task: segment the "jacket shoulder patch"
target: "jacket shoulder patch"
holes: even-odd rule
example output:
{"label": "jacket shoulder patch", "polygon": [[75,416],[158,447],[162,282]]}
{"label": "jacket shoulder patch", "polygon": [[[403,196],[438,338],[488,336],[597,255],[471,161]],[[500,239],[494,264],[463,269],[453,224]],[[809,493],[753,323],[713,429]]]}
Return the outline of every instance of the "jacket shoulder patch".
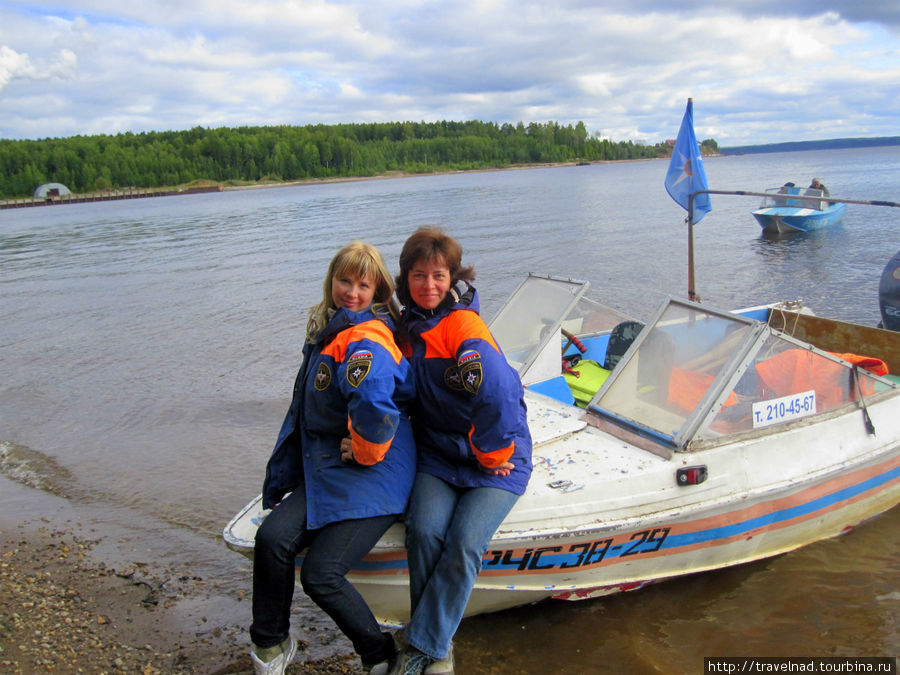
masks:
{"label": "jacket shoulder patch", "polygon": [[468,392],[473,395],[477,394],[483,379],[483,371],[481,357],[480,353],[474,349],[468,349],[461,353],[458,359],[458,369],[460,382],[463,388]]}
{"label": "jacket shoulder patch", "polygon": [[483,371],[480,359],[469,362],[460,368],[459,375],[462,385],[468,392],[474,395],[478,393],[481,384],[483,380]]}
{"label": "jacket shoulder patch", "polygon": [[372,352],[368,350],[358,350],[351,355],[347,360],[347,365],[346,376],[349,384],[357,389],[362,382],[370,372],[373,358]]}

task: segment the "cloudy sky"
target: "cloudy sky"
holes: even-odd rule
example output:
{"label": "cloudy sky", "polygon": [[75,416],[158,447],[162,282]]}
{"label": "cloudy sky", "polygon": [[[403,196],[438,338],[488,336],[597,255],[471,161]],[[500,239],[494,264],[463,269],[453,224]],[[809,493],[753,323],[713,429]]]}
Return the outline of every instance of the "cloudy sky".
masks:
{"label": "cloudy sky", "polygon": [[584,122],[590,132],[610,139],[655,143],[676,136],[687,98],[693,96],[696,135],[715,139],[723,146],[816,139],[900,135],[900,2],[896,0],[724,0],[286,0],[81,0],[77,2],[0,0],[0,138],[21,139],[226,126],[387,121],[483,120],[497,122]]}

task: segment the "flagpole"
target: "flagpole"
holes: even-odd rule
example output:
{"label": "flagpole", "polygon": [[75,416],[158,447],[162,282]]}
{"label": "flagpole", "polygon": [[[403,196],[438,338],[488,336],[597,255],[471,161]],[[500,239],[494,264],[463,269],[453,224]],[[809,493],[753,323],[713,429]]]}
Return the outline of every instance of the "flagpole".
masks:
{"label": "flagpole", "polygon": [[[688,199],[688,210],[687,214],[688,222],[688,298],[691,302],[697,300],[695,290],[694,267],[693,226],[693,201],[694,193],[690,192]],[[688,105],[692,104],[693,99],[689,96],[688,101]]]}
{"label": "flagpole", "polygon": [[688,299],[691,301],[700,301],[695,292],[694,265],[693,227],[693,202],[695,193],[690,193],[688,203],[688,213],[687,217],[688,223]]}

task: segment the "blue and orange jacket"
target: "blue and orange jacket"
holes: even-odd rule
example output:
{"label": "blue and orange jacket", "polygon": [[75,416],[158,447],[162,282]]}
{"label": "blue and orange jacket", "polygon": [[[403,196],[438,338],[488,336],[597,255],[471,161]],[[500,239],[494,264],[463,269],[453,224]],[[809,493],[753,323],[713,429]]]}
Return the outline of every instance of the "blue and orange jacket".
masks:
{"label": "blue and orange jacket", "polygon": [[[413,410],[413,424],[418,452],[418,470],[434,475],[452,484],[464,487],[497,487],[520,495],[525,491],[532,469],[532,443],[528,425],[522,385],[518,374],[508,363],[478,312],[479,304],[476,289],[460,281],[438,308],[429,312],[413,305],[405,310],[401,320],[401,328],[408,342],[402,347],[415,373],[418,399]],[[511,461],[516,467],[508,476],[495,476],[484,472],[480,467],[494,468]]]}
{"label": "blue and orange jacket", "polygon": [[[415,475],[415,448],[409,416],[409,407],[415,394],[414,380],[408,363],[394,342],[390,319],[376,318],[370,309],[359,313],[339,309],[314,343],[304,345],[304,358],[295,382],[292,401],[266,469],[263,491],[263,507],[272,508],[287,492],[304,487],[307,499],[307,525],[312,530],[340,520],[404,513]],[[350,436],[355,463],[341,461],[340,442]]]}

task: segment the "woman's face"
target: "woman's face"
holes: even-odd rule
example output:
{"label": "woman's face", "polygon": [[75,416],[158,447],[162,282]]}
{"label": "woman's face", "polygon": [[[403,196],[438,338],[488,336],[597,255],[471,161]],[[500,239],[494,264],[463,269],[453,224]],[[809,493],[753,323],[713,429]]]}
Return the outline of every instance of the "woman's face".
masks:
{"label": "woman's face", "polygon": [[332,278],[332,298],[334,305],[338,308],[345,308],[351,311],[359,312],[368,308],[372,303],[375,292],[375,284],[368,276],[358,277],[350,275],[341,275],[335,274]]}
{"label": "woman's face", "polygon": [[450,288],[451,282],[450,270],[443,262],[435,261],[419,261],[412,266],[407,279],[411,299],[420,307],[427,310],[436,308],[445,297]]}

